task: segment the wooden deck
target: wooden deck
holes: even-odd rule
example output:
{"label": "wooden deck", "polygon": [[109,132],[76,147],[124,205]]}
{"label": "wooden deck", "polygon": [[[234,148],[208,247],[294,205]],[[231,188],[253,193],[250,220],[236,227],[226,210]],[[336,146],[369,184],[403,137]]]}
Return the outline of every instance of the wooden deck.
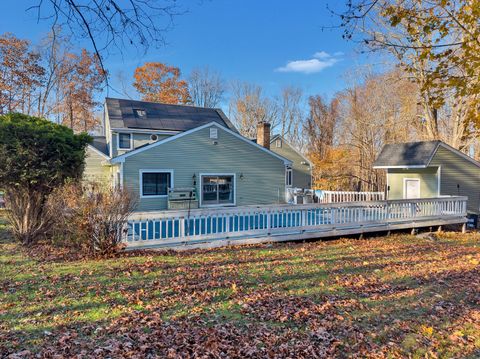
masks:
{"label": "wooden deck", "polygon": [[278,241],[299,240],[405,229],[440,226],[450,224],[459,224],[466,223],[466,196],[407,200],[377,201],[324,204],[252,206],[226,208],[134,213],[128,223],[128,232],[124,238],[128,248],[164,248],[183,249]]}

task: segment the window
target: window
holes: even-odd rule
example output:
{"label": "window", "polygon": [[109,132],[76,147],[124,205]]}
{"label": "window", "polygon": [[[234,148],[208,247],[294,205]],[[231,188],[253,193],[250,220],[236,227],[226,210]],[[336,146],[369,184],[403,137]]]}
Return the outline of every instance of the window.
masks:
{"label": "window", "polygon": [[133,111],[136,119],[137,118],[145,118],[146,116],[146,111],[143,109],[135,109]]}
{"label": "window", "polygon": [[286,186],[292,186],[292,169],[287,167],[286,169],[285,176],[285,182]]}
{"label": "window", "polygon": [[275,142],[275,144],[277,148],[281,148],[282,146],[282,141],[279,139],[278,138]]}
{"label": "window", "polygon": [[155,134],[151,134],[150,139],[153,141],[157,141],[158,140],[158,136]]}
{"label": "window", "polygon": [[218,139],[218,129],[216,128],[210,128],[210,139]]}
{"label": "window", "polygon": [[167,196],[168,192],[168,188],[172,188],[172,171],[141,171],[140,175],[141,179],[141,197],[156,196]]}
{"label": "window", "polygon": [[221,205],[235,205],[235,179],[233,174],[223,175],[214,175],[206,174],[201,176],[201,195],[202,205],[210,206]]}
{"label": "window", "polygon": [[118,149],[131,149],[131,134],[129,133],[119,133],[118,136]]}

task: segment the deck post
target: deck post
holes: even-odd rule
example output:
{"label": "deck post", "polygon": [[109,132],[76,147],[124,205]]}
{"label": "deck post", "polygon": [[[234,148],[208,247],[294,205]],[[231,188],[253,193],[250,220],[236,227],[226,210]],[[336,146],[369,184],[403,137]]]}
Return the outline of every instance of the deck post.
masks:
{"label": "deck post", "polygon": [[464,235],[467,231],[467,223],[463,223],[462,228],[462,232]]}
{"label": "deck post", "polygon": [[438,225],[437,232],[442,232],[442,226],[440,225],[439,227]]}

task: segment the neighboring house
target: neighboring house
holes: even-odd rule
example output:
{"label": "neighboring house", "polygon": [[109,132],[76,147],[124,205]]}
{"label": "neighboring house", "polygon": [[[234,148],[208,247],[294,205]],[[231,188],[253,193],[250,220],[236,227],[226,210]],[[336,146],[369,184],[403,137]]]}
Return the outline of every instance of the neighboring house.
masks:
{"label": "neighboring house", "polygon": [[404,199],[437,197],[443,195],[455,195],[468,196],[467,211],[478,215],[480,204],[480,163],[463,153],[440,141],[421,142],[391,144],[385,145],[374,164],[373,168],[387,170],[387,199]]}
{"label": "neighboring house", "polygon": [[286,185],[295,188],[311,189],[312,184],[312,178],[311,174],[312,166],[311,162],[302,154],[297,150],[280,135],[274,135],[270,141],[270,149],[274,152],[292,161],[291,167],[287,170]]}
{"label": "neighboring house", "polygon": [[215,109],[106,98],[104,119],[105,137],[95,138],[92,144],[88,146],[85,170],[85,177],[105,180],[112,185],[126,188],[138,198],[137,211],[164,210],[169,208],[168,189],[196,189],[199,207],[254,205],[285,203],[285,175],[287,166],[291,166],[291,161],[269,150],[267,145],[261,146],[240,135],[221,110]]}

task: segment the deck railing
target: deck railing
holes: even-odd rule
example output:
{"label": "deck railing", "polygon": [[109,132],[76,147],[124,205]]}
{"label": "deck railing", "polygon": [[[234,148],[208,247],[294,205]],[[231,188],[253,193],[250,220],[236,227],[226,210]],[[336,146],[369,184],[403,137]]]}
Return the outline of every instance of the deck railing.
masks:
{"label": "deck railing", "polygon": [[417,223],[425,223],[430,220],[464,223],[466,214],[466,197],[445,197],[439,198],[407,200],[377,201],[353,203],[264,206],[260,207],[254,206],[214,209],[198,209],[192,210],[134,213],[128,223],[128,229],[125,240],[129,246],[175,246],[200,241],[231,240],[245,238],[271,238],[275,236],[295,235],[292,239],[301,239],[304,232],[316,233],[332,231],[333,236],[338,229],[352,229],[354,233],[360,233],[367,227],[387,227],[394,224]]}
{"label": "deck railing", "polygon": [[354,202],[379,201],[385,200],[385,196],[384,192],[365,192],[343,191],[317,191],[321,194],[319,198],[319,203],[331,203]]}

